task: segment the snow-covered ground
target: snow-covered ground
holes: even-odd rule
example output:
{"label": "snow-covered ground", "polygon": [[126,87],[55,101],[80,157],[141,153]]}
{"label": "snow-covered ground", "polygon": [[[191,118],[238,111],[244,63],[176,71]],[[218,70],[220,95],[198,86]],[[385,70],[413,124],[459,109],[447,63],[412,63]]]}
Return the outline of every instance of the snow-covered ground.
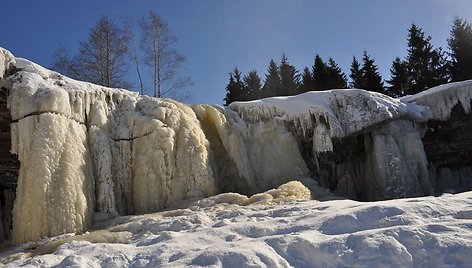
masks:
{"label": "snow-covered ground", "polygon": [[[3,261],[9,267],[178,267],[186,266],[199,267],[413,267],[470,267],[472,260],[472,191],[463,194],[364,203],[347,200],[337,200],[321,202],[312,200],[279,202],[278,198],[272,199],[258,196],[249,203],[247,198],[236,194],[225,194],[195,203],[187,208],[171,210],[148,215],[120,217],[101,225],[102,229],[77,236],[67,235],[21,246],[2,255]],[[303,199],[307,196],[302,187],[291,188],[303,193],[297,197]]]}

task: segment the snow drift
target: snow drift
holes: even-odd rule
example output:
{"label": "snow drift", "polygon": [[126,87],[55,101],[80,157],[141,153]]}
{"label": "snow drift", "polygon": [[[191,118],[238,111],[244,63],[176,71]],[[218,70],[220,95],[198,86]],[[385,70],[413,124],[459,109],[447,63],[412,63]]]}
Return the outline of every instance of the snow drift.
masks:
{"label": "snow drift", "polygon": [[137,216],[122,216],[109,221],[98,230],[75,236],[70,234],[22,245],[16,249],[0,254],[0,259],[9,267],[308,267],[469,267],[472,260],[472,192],[454,195],[446,194],[440,197],[425,197],[364,203],[348,200],[325,201],[291,201],[276,205],[255,203],[244,206],[235,205],[228,196],[216,199],[228,201],[232,204],[204,200],[187,208]]}
{"label": "snow drift", "polygon": [[155,99],[120,89],[112,89],[70,79],[24,59],[16,58],[4,49],[0,49],[0,83],[8,92],[8,105],[11,115],[11,152],[19,158],[20,164],[13,215],[12,241],[16,244],[66,233],[80,233],[89,228],[93,222],[121,215],[151,213],[190,200],[195,200],[225,192],[252,194],[270,189],[292,180],[300,180],[310,188],[312,197],[316,199],[332,198],[332,193],[360,200],[374,200],[437,194],[447,189],[462,191],[472,189],[469,178],[472,162],[462,165],[431,162],[423,141],[430,131],[429,122],[449,119],[459,103],[463,106],[462,115],[469,116],[472,82],[453,84],[430,90],[426,93],[401,99],[393,99],[384,95],[356,89],[313,92],[291,97],[279,97],[243,103],[233,103],[228,108],[215,105],[187,105],[168,99]]}

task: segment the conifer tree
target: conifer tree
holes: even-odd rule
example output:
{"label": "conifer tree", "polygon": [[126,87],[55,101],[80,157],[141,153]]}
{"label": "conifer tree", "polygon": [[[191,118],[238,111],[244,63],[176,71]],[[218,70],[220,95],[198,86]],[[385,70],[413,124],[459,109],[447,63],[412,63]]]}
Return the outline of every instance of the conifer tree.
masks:
{"label": "conifer tree", "polygon": [[409,82],[408,73],[406,63],[402,61],[398,56],[393,62],[391,68],[390,67],[391,79],[386,82],[391,85],[387,87],[387,88],[385,93],[392,97],[397,97],[404,96],[408,92]]}
{"label": "conifer tree", "polygon": [[452,81],[461,81],[465,80],[472,79],[472,28],[471,24],[460,18],[456,17],[453,22],[453,24],[448,41],[449,54],[451,58],[450,69],[451,77]]}
{"label": "conifer tree", "polygon": [[345,75],[335,61],[331,58],[329,58],[327,67],[328,77],[328,82],[327,89],[343,89],[347,87],[347,80]]}
{"label": "conifer tree", "polygon": [[242,101],[246,100],[246,95],[243,82],[241,78],[241,72],[237,69],[239,68],[236,68],[231,72],[229,74],[230,77],[229,82],[226,88],[226,97],[224,98],[225,104],[226,106],[235,101]]}
{"label": "conifer tree", "polygon": [[295,67],[288,62],[288,58],[283,53],[279,69],[280,73],[280,85],[279,90],[277,93],[278,96],[294,95],[298,93],[297,92],[300,82],[300,76],[297,71]]}
{"label": "conifer tree", "polygon": [[313,78],[313,90],[318,90],[316,91],[328,89],[329,85],[329,79],[328,68],[321,57],[318,55],[315,56],[314,64],[312,68]]}
{"label": "conifer tree", "polygon": [[301,83],[299,88],[298,93],[302,93],[306,92],[314,90],[313,89],[313,79],[312,74],[309,68],[307,67],[305,67],[302,74],[301,79]]}
{"label": "conifer tree", "polygon": [[351,72],[349,76],[350,77],[350,81],[349,86],[352,88],[362,89],[365,88],[365,84],[362,69],[360,64],[356,57],[353,57],[353,59],[351,65],[350,72]]}
{"label": "conifer tree", "polygon": [[243,80],[244,82],[244,86],[246,94],[246,100],[250,100],[259,99],[261,96],[261,88],[262,90],[261,80],[258,74],[257,75],[257,71],[253,70],[248,73],[248,75],[244,76]]}
{"label": "conifer tree", "polygon": [[367,51],[364,50],[363,57],[363,63],[362,70],[363,76],[365,83],[365,89],[371,91],[382,93],[384,92],[384,88],[382,78],[379,72],[374,60],[368,55]]}
{"label": "conifer tree", "polygon": [[440,47],[436,49],[435,50],[432,57],[431,64],[432,69],[434,70],[433,75],[432,83],[435,83],[429,87],[432,87],[450,82],[450,78],[451,76],[449,71],[450,69],[450,65],[446,57],[446,53],[443,51],[441,47]]}
{"label": "conifer tree", "polygon": [[442,51],[439,49],[433,49],[430,36],[425,36],[423,30],[414,24],[412,24],[408,32],[408,53],[406,58],[409,81],[409,86],[407,94],[414,94],[427,89],[438,85],[442,83],[446,83],[448,79],[446,70],[447,66]]}
{"label": "conifer tree", "polygon": [[268,97],[277,96],[277,94],[280,90],[281,84],[281,79],[279,75],[279,69],[277,65],[273,59],[271,59],[267,72],[262,92],[262,97]]}

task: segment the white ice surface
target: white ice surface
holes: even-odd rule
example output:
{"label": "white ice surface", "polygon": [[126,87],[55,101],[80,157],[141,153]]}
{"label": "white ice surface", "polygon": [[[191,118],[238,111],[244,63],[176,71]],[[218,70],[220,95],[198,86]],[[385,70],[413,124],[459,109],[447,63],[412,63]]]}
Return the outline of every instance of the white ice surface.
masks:
{"label": "white ice surface", "polygon": [[[299,139],[310,133],[314,134],[312,147],[315,154],[332,150],[332,138],[341,138],[375,126],[383,126],[372,132],[373,164],[370,168],[374,175],[365,179],[383,189],[372,188],[380,195],[384,195],[382,191],[390,191],[393,198],[404,193],[405,185],[410,186],[409,196],[428,194],[429,185],[425,173],[426,161],[419,134],[412,121],[405,130],[399,120],[425,121],[429,119],[447,119],[456,103],[460,103],[468,113],[470,109],[472,81],[443,86],[400,100],[362,90],[335,90],[307,93],[290,97],[278,97],[243,103],[232,103],[229,108],[206,105],[189,106],[172,100],[149,98],[121,89],[112,89],[70,79],[24,59],[15,58],[7,51],[0,49],[0,76],[14,65],[18,72],[1,81],[10,89],[8,103],[13,120],[12,129],[12,152],[18,155],[21,163],[18,193],[13,214],[13,243],[20,243],[71,232],[80,233],[88,228],[94,219],[105,219],[111,216],[155,212],[180,201],[210,196],[215,193],[215,185],[232,181],[235,185],[247,185],[246,192],[254,193],[274,187],[293,179],[309,177],[309,171],[300,151]],[[219,167],[211,160],[219,157]]]}
{"label": "white ice surface", "polygon": [[[7,267],[214,267],[427,267],[469,267],[472,261],[472,192],[462,194],[364,203],[346,200],[326,201],[293,201],[267,204],[262,203],[239,206],[230,200],[241,200],[241,196],[213,198],[213,202],[205,202],[186,208],[139,216],[117,218],[104,227],[104,231],[95,231],[82,236],[53,238],[30,244],[2,254],[3,262],[14,261],[6,264]],[[216,198],[233,204],[214,202]],[[27,247],[36,249],[27,251]],[[34,255],[48,252],[43,255]]]}
{"label": "white ice surface", "polygon": [[[13,244],[36,240],[46,237],[72,232],[81,233],[91,226],[95,212],[100,213],[99,217],[151,212],[162,210],[170,204],[181,200],[206,197],[215,194],[213,175],[208,160],[208,143],[193,110],[189,106],[170,100],[145,97],[122,89],[112,89],[70,79],[24,59],[14,58],[16,73],[1,81],[9,84],[8,106],[13,120],[11,125],[12,143],[11,150],[21,162],[18,181],[17,194],[13,212]],[[10,58],[1,56],[0,60],[11,62]],[[4,55],[12,55],[0,49]]]}
{"label": "white ice surface", "polygon": [[0,48],[0,78],[2,78],[6,72],[7,71],[11,68],[10,67],[15,65],[16,64],[14,56],[8,51]]}
{"label": "white ice surface", "polygon": [[235,102],[230,104],[229,108],[239,113],[243,119],[251,121],[265,121],[269,120],[284,121],[290,121],[297,125],[303,133],[321,123],[327,126],[326,135],[327,133],[329,138],[336,137],[343,137],[362,130],[378,123],[403,117],[411,117],[408,105],[396,99],[391,98],[382,94],[359,89],[336,89],[318,92],[309,92],[294,96],[282,97],[274,97],[265,99],[246,102]]}
{"label": "white ice surface", "polygon": [[453,107],[459,104],[467,114],[469,113],[471,108],[472,92],[472,80],[467,81],[457,82],[438,86],[419,93],[414,95],[407,96],[400,99],[403,102],[409,104],[411,111],[415,107],[410,104],[418,105],[427,108],[421,111],[422,115],[421,117],[423,121],[431,119],[440,120],[449,120]]}

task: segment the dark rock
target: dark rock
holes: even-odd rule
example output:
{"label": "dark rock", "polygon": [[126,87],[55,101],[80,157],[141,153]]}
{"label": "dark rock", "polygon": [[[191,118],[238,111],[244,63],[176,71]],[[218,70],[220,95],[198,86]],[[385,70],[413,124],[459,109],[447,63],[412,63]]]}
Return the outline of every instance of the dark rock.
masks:
{"label": "dark rock", "polygon": [[10,129],[11,117],[10,112],[7,107],[7,89],[3,88],[0,91],[0,212],[1,216],[0,237],[0,241],[10,239],[10,231],[12,227],[12,214],[13,204],[15,197],[18,175],[20,164],[16,156],[10,153],[11,143]]}

